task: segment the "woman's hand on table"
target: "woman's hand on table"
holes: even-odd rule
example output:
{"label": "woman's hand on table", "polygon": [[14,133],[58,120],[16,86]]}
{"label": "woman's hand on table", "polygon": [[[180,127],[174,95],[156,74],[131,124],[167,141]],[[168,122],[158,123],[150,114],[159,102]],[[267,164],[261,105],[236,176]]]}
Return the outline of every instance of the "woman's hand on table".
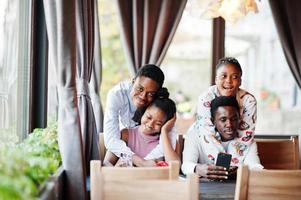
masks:
{"label": "woman's hand on table", "polygon": [[133,164],[138,167],[151,167],[156,166],[156,161],[154,160],[146,160],[140,157],[135,154],[134,154],[132,158]]}

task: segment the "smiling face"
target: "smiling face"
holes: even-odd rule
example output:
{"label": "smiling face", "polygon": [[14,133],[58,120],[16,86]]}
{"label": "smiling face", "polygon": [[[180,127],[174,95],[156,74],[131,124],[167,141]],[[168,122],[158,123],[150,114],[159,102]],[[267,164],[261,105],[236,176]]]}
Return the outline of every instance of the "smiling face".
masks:
{"label": "smiling face", "polygon": [[166,121],[167,119],[166,113],[164,112],[159,108],[153,105],[150,105],[146,110],[141,119],[141,122],[140,131],[144,133],[144,134],[151,135],[158,133],[161,131],[161,128]]}
{"label": "smiling face", "polygon": [[156,81],[155,81],[150,78],[144,76],[140,76],[133,80],[133,87],[131,93],[131,97],[133,102],[137,109],[138,108],[142,108],[148,106],[153,100],[159,88],[159,86]]}
{"label": "smiling face", "polygon": [[239,123],[239,114],[236,108],[232,106],[222,106],[217,108],[213,121],[214,124],[221,137],[222,141],[228,141],[233,139],[238,136],[237,133],[237,131]]}
{"label": "smiling face", "polygon": [[217,70],[216,75],[215,82],[217,86],[219,93],[223,96],[235,96],[241,84],[241,73],[237,67],[235,65],[231,64],[227,64],[220,66]]}

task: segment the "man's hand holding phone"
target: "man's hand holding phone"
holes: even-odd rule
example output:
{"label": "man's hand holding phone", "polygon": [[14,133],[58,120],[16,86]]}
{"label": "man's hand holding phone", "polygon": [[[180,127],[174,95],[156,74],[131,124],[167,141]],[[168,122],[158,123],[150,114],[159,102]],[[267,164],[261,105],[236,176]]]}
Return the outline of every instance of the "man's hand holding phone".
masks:
{"label": "man's hand holding phone", "polygon": [[[196,166],[195,171],[201,178],[217,180],[223,180],[228,179],[228,176],[231,171],[232,173],[232,170],[236,171],[236,169],[231,169],[230,166],[232,155],[230,154],[223,153],[219,153],[217,158],[216,165],[204,164],[199,164]],[[228,171],[229,169],[229,173]]]}
{"label": "man's hand holding phone", "polygon": [[201,178],[213,180],[223,180],[228,178],[228,172],[226,168],[219,166],[217,166],[209,164],[198,164],[195,169],[196,175],[197,173],[200,177]]}

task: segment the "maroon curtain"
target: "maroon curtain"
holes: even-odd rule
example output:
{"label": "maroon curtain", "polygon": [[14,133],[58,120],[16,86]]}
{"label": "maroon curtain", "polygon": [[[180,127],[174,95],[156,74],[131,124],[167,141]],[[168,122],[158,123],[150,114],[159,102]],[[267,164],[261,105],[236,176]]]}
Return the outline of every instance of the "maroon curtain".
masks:
{"label": "maroon curtain", "polygon": [[284,52],[286,58],[290,68],[297,83],[300,89],[301,87],[301,35],[300,37],[301,29],[301,23],[300,0],[288,0],[290,1],[282,0],[270,0],[269,2],[277,29],[280,39]]}
{"label": "maroon curtain", "polygon": [[180,20],[187,1],[188,0],[117,0],[118,11],[120,19],[122,33],[121,33],[123,40],[127,57],[131,68],[133,72],[137,72],[138,69],[145,64],[153,64],[160,65],[165,55],[175,33],[178,24]]}

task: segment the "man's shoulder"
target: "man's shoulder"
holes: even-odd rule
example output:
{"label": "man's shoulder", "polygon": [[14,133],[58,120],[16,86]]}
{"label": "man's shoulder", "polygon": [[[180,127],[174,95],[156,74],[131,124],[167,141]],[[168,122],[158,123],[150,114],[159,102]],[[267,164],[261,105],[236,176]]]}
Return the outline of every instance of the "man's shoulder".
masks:
{"label": "man's shoulder", "polygon": [[113,96],[114,96],[114,98],[118,97],[118,96],[120,97],[129,95],[131,90],[131,83],[128,81],[123,81],[117,84],[112,88],[109,91],[108,95]]}
{"label": "man's shoulder", "polygon": [[110,89],[110,92],[114,92],[116,93],[121,92],[130,91],[131,87],[131,85],[132,85],[130,81],[124,81],[120,82],[114,86],[114,87]]}

